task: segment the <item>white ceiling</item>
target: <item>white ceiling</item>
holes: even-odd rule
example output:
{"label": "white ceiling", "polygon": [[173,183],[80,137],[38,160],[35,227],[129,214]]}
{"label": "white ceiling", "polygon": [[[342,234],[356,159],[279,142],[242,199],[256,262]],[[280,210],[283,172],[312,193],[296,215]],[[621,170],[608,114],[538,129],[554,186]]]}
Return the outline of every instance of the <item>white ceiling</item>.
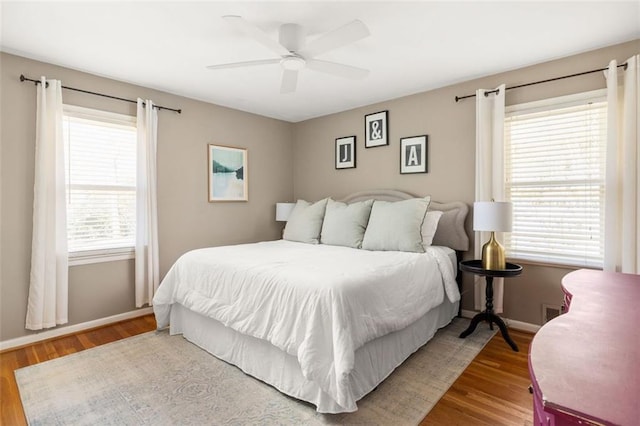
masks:
{"label": "white ceiling", "polygon": [[[327,1],[249,2],[55,2],[2,1],[0,48],[6,52],[245,111],[294,122],[395,98],[631,40],[640,38],[640,1],[614,2],[609,1],[529,2],[384,1],[366,2]],[[239,32],[222,19],[222,15],[240,15],[277,39],[279,26],[284,23],[298,23],[306,29],[309,40],[356,19],[363,21],[371,32],[370,37],[317,57],[372,70],[363,81],[348,80],[303,69],[298,80],[298,90],[292,94],[279,94],[281,68],[278,64],[242,69],[206,70],[207,65],[278,57],[269,50]]]}

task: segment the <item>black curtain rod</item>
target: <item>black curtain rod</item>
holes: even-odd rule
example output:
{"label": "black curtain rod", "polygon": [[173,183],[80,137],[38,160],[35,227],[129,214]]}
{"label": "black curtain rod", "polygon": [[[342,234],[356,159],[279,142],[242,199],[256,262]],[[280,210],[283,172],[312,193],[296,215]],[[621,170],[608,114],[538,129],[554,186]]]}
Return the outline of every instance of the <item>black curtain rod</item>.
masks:
{"label": "black curtain rod", "polygon": [[[559,77],[542,80],[538,81],[505,88],[505,91],[543,83],[574,77],[588,74],[607,70],[608,68],[604,68],[587,71]],[[476,94],[472,94],[459,97],[460,96],[455,96],[455,101],[457,102],[463,99],[474,97],[476,96]],[[492,93],[498,93],[499,89],[494,90],[485,92],[485,97]],[[622,64],[616,66],[619,67],[624,67],[625,71],[627,68],[627,63]]]}
{"label": "black curtain rod", "polygon": [[[108,98],[137,104],[138,101],[105,94],[75,88],[64,86],[60,86],[64,89],[94,95]],[[161,106],[157,105],[152,105],[159,110],[167,110],[176,112],[181,115],[181,109],[175,109]],[[21,74],[20,79],[21,82],[27,81],[32,82],[36,84],[41,84],[41,81],[28,78]],[[48,88],[48,82],[47,85]]]}

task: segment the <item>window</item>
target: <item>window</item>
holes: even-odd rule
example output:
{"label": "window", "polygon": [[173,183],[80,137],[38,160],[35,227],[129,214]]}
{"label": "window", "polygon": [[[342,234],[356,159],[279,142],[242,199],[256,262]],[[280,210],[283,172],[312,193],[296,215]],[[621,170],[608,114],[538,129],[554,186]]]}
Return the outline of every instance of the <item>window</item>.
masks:
{"label": "window", "polygon": [[64,110],[63,133],[65,142],[66,162],[68,247],[71,262],[76,257],[75,264],[129,258],[135,245],[136,201],[136,121],[134,117],[65,105]]}
{"label": "window", "polygon": [[604,90],[509,107],[506,111],[505,126],[505,198],[513,202],[513,231],[504,235],[507,257],[555,264],[596,267],[602,267],[604,246],[604,201],[606,126],[607,105]]}

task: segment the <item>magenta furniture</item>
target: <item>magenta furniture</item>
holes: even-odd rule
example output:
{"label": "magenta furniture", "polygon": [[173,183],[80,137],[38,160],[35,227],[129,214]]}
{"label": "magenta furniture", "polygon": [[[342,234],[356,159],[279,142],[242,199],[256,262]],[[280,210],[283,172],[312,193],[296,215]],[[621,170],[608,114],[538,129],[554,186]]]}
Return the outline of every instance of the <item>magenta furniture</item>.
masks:
{"label": "magenta furniture", "polygon": [[545,324],[534,337],[529,350],[529,367],[533,390],[534,425],[556,426],[569,425],[640,425],[640,275],[606,272],[582,269],[569,273],[562,280],[562,288],[565,294],[565,307],[566,313]]}

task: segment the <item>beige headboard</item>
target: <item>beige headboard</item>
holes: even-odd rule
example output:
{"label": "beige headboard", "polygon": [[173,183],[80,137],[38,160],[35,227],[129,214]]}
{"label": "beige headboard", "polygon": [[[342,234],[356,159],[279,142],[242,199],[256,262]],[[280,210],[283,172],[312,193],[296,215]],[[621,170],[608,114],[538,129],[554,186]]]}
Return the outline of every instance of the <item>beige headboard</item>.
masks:
{"label": "beige headboard", "polygon": [[[432,200],[429,205],[429,209],[443,211],[433,242],[434,245],[439,245],[446,246],[459,251],[467,251],[469,248],[469,239],[464,224],[469,208],[464,202],[456,201],[454,202],[442,203]],[[350,203],[372,199],[384,201],[399,201],[414,198],[417,196],[405,192],[394,190],[371,190],[359,192],[346,196],[340,201]]]}

